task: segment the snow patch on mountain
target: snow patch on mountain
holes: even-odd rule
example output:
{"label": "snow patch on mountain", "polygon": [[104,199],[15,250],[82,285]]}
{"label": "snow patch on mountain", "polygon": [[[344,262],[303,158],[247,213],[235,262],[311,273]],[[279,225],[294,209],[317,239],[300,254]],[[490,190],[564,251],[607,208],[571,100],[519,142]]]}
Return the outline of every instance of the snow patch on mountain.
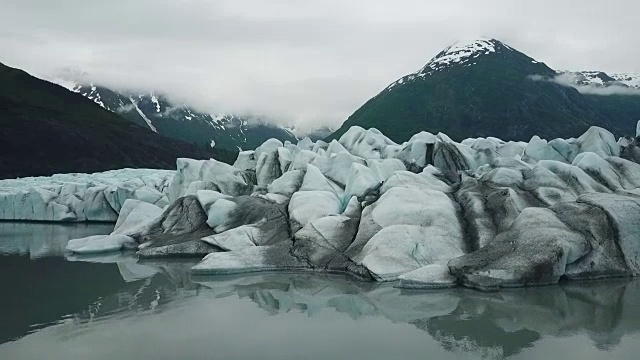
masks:
{"label": "snow patch on mountain", "polygon": [[157,133],[157,130],[151,121],[144,113],[139,107],[133,98],[131,97],[130,99],[135,108],[135,109],[143,120],[145,121],[151,130]]}
{"label": "snow patch on mountain", "polygon": [[156,107],[156,112],[159,113],[161,112],[160,104],[157,97],[156,98],[155,94],[151,93],[151,101]]}
{"label": "snow patch on mountain", "polygon": [[497,41],[493,39],[482,38],[477,40],[467,41],[459,41],[444,50],[430,61],[419,71],[418,75],[425,74],[429,74],[446,68],[454,64],[461,65],[466,64],[473,65],[472,60],[482,55],[487,55],[496,52],[496,45]]}
{"label": "snow patch on mountain", "polygon": [[77,82],[70,80],[62,78],[57,78],[50,80],[50,81],[63,87],[73,92],[78,93],[79,93],[81,87]]}
{"label": "snow patch on mountain", "polygon": [[414,73],[403,77],[388,86],[385,90],[390,90],[394,87],[416,79],[424,78],[424,77],[449,68],[452,66],[471,66],[475,65],[478,58],[484,55],[488,55],[492,53],[496,53],[498,44],[509,50],[514,51],[513,49],[495,39],[485,38],[479,38],[474,40],[459,41],[446,48],[432,59],[423,67]]}
{"label": "snow patch on mountain", "polygon": [[551,79],[544,79],[542,80],[551,81],[566,86],[574,87],[580,92],[584,94],[599,95],[640,95],[640,74],[620,73],[611,75],[601,71],[570,71],[564,70],[557,72],[557,76]]}
{"label": "snow patch on mountain", "polygon": [[98,88],[93,84],[86,85],[82,85],[73,81],[61,79],[55,79],[53,82],[66,88],[75,93],[81,94],[81,95],[97,104],[106,109],[110,111],[114,111],[116,109],[112,109],[107,105],[105,104]]}
{"label": "snow patch on mountain", "polygon": [[619,82],[631,87],[638,89],[640,89],[640,73],[617,73],[615,74],[611,74],[612,79],[613,78]]}
{"label": "snow patch on mountain", "polygon": [[315,140],[327,138],[334,130],[327,127],[300,129],[292,125],[279,125],[264,117],[248,115],[238,115],[220,111],[215,113],[202,112],[185,104],[175,103],[169,98],[156,91],[133,92],[112,89],[92,83],[82,74],[73,73],[46,77],[47,79],[87,98],[105,109],[116,113],[126,119],[160,134],[203,146],[231,150],[253,148],[269,138],[293,142],[307,135]]}
{"label": "snow patch on mountain", "polygon": [[562,76],[572,83],[577,85],[584,86],[603,87],[613,85],[616,83],[616,80],[607,74],[603,72],[599,71],[559,71],[559,76]]}
{"label": "snow patch on mountain", "polygon": [[615,86],[619,86],[640,89],[640,74],[636,73],[614,73],[610,74],[600,71],[570,71],[564,70],[557,72],[561,75],[570,76],[574,83],[581,85],[600,87]]}

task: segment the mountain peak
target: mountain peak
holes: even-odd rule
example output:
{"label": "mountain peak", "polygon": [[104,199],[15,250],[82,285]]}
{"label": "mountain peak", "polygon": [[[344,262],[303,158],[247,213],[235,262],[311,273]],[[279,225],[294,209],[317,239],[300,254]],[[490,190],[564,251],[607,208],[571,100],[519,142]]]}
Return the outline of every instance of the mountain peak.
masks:
{"label": "mountain peak", "polygon": [[483,37],[480,37],[475,39],[459,41],[447,47],[430,60],[427,64],[416,72],[403,77],[388,86],[385,90],[390,90],[397,85],[401,85],[414,80],[422,79],[433,74],[455,66],[471,66],[476,64],[476,60],[482,56],[506,51],[515,52],[515,50],[496,39]]}
{"label": "mountain peak", "polygon": [[476,39],[459,41],[446,48],[438,54],[432,59],[418,72],[418,76],[430,75],[434,72],[442,70],[453,65],[463,65],[468,66],[473,65],[473,60],[483,55],[488,55],[497,51],[501,46],[509,50],[513,50],[496,39],[482,37]]}
{"label": "mountain peak", "polygon": [[[444,49],[419,70],[400,78],[356,110],[331,138],[337,138],[353,126],[379,129],[396,142],[404,142],[418,131],[445,132],[455,140],[492,134],[510,140],[526,140],[535,135],[552,138],[586,130],[590,126],[600,126],[612,129],[618,134],[625,134],[636,126],[640,113],[640,104],[636,97],[611,97],[594,95],[637,94],[636,90],[621,85],[633,86],[640,83],[640,78],[630,74],[607,74],[600,72],[585,72],[581,75],[586,81],[618,85],[614,88],[582,91],[582,85],[578,90],[569,81],[569,76],[560,79],[555,70],[520,51],[494,39],[481,38],[468,41],[460,41]],[[553,81],[532,81],[537,77]]]}

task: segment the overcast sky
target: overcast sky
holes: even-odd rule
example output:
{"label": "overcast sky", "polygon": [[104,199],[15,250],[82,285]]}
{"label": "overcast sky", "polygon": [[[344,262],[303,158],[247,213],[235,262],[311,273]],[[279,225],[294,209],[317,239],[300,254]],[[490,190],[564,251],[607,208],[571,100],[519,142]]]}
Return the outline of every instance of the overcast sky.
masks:
{"label": "overcast sky", "polygon": [[0,62],[43,76],[56,74],[67,68],[85,71],[93,81],[114,87],[136,89],[154,89],[207,111],[266,114],[304,129],[324,124],[337,126],[362,104],[396,79],[419,68],[445,47],[458,40],[484,36],[497,38],[556,69],[589,69],[616,72],[640,72],[640,47],[638,18],[640,2],[627,0],[538,0],[534,1],[494,0],[436,1],[414,0],[316,0],[24,0],[0,0]]}

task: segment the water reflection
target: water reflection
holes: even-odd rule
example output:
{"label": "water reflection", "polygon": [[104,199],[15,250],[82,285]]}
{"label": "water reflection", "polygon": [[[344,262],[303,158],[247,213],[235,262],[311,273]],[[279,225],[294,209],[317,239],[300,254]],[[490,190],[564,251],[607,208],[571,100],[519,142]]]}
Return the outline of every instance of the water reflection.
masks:
{"label": "water reflection", "polygon": [[65,252],[65,248],[69,239],[79,238],[92,235],[109,234],[113,229],[113,224],[73,224],[75,223],[62,224],[27,222],[18,222],[0,221],[0,256],[5,255],[17,255],[28,256],[32,259],[55,256],[63,256]]}
{"label": "water reflection", "polygon": [[271,314],[300,311],[312,318],[319,315],[323,309],[333,309],[355,319],[372,316],[382,316],[394,322],[406,322],[427,333],[439,342],[447,350],[477,351],[488,354],[513,355],[531,346],[543,336],[563,337],[578,334],[586,334],[597,348],[605,350],[617,345],[624,335],[640,331],[640,282],[626,279],[566,284],[541,288],[512,289],[494,293],[486,293],[463,289],[423,292],[405,291],[386,285],[364,284],[337,277],[306,274],[266,274],[232,279],[197,280],[219,296],[236,296],[250,299],[258,306]]}
{"label": "water reflection", "polygon": [[[244,302],[249,301],[274,319],[293,314],[303,314],[306,322],[322,324],[330,314],[337,314],[357,322],[377,320],[398,324],[407,324],[446,351],[484,357],[510,357],[521,353],[524,349],[535,348],[546,338],[566,338],[578,335],[585,336],[599,350],[614,350],[626,335],[637,335],[640,325],[640,281],[626,279],[573,283],[537,288],[514,289],[493,293],[484,293],[466,289],[452,289],[423,292],[400,290],[389,284],[360,282],[344,276],[303,273],[288,274],[276,273],[192,278],[189,270],[194,261],[139,261],[132,252],[94,256],[42,257],[42,254],[60,254],[40,251],[43,247],[12,241],[11,249],[29,249],[18,251],[5,251],[9,246],[0,246],[3,252],[22,255],[0,256],[0,282],[9,296],[0,296],[0,307],[3,319],[7,319],[0,328],[0,344],[49,328],[60,327],[63,339],[74,339],[92,332],[98,323],[117,323],[126,319],[135,319],[136,324],[143,324],[165,312],[181,309],[183,316],[205,314],[211,305],[222,311],[226,307],[239,318],[251,315],[238,314],[226,299]],[[49,249],[64,249],[53,240],[46,240]],[[192,326],[217,327],[234,327],[230,323]],[[174,331],[172,322],[166,322],[167,331]],[[37,337],[23,339],[31,346]]]}

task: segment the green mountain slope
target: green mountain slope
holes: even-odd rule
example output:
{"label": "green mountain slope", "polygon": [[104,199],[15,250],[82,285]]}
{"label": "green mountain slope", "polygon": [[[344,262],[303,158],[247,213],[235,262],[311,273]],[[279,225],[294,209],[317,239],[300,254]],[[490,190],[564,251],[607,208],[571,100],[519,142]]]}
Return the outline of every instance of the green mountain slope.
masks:
{"label": "green mountain slope", "polygon": [[458,43],[444,50],[417,72],[406,76],[393,83],[353,113],[330,138],[338,138],[350,127],[356,125],[366,128],[375,127],[396,142],[403,142],[418,131],[444,132],[456,141],[471,137],[495,136],[508,140],[528,140],[535,134],[545,138],[568,137],[583,133],[589,126],[596,125],[605,127],[619,134],[628,133],[635,129],[634,110],[630,110],[631,114],[619,118],[612,115],[612,110],[605,112],[602,100],[582,95],[574,88],[551,81],[557,74],[553,69],[494,39],[483,39],[474,41]]}
{"label": "green mountain slope", "polygon": [[0,64],[0,178],[18,177],[66,172],[90,172],[127,167],[174,168],[176,157],[208,158],[215,157],[232,162],[233,153],[207,149],[162,136],[124,119],[117,115],[102,108],[91,101],[62,87],[36,78],[23,71]]}

